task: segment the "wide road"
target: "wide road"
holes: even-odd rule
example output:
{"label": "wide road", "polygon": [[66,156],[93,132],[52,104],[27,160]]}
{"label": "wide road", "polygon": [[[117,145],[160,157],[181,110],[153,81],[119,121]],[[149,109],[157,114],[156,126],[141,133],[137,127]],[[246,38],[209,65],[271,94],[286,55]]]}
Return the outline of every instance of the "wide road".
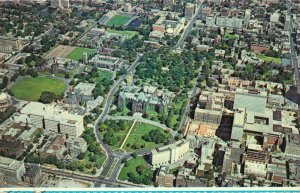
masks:
{"label": "wide road", "polygon": [[[299,71],[299,67],[297,55],[297,51],[295,48],[295,44],[296,38],[295,40],[292,34],[293,34],[294,27],[293,26],[293,19],[290,19],[289,34],[290,38],[291,56],[291,62],[293,66],[294,70],[295,78],[295,84],[297,91],[296,95],[296,99],[298,106],[298,116],[299,118],[300,110],[300,104],[299,106],[300,101],[299,97],[300,93],[300,86]],[[291,9],[291,2],[290,0],[286,0],[286,5],[288,8],[288,9],[287,13],[288,17],[292,18]]]}
{"label": "wide road", "polygon": [[139,61],[142,56],[143,55],[138,55],[137,59],[135,60],[131,66],[127,69],[127,73],[121,76],[114,84],[111,89],[106,98],[106,101],[102,112],[99,116],[95,122],[94,128],[94,132],[96,136],[97,140],[100,144],[102,148],[103,148],[107,155],[107,159],[105,163],[104,164],[103,169],[101,173],[101,176],[105,177],[108,173],[111,166],[114,160],[114,156],[115,157],[113,152],[108,145],[104,143],[100,132],[99,129],[99,123],[103,121],[105,116],[108,114],[111,105],[113,100],[113,96],[114,96],[118,89],[118,88],[127,76],[136,68],[139,63]]}
{"label": "wide road", "polygon": [[[184,110],[184,113],[183,113],[181,121],[179,125],[178,130],[182,129],[185,125],[187,120],[187,118],[189,115],[191,104],[191,100],[189,100],[187,105],[186,106]],[[199,86],[198,81],[201,77],[203,72],[201,71],[200,71],[197,78],[197,81],[192,90],[189,98],[190,99],[196,95],[196,93],[198,86]]]}
{"label": "wide road", "polygon": [[88,27],[87,31],[86,29],[84,33],[79,36],[79,37],[72,41],[74,43],[75,43],[87,34],[90,30],[96,26],[98,22],[97,22],[92,25],[93,26]]}
{"label": "wide road", "polygon": [[183,49],[183,46],[184,42],[188,35],[191,31],[192,30],[195,23],[197,19],[197,17],[201,12],[204,6],[202,1],[198,6],[198,7],[195,14],[194,15],[189,22],[187,27],[186,27],[179,40],[175,47],[175,49]]}
{"label": "wide road", "polygon": [[77,173],[76,174],[74,173],[66,172],[58,170],[54,170],[46,168],[43,167],[41,170],[43,173],[48,174],[64,177],[72,179],[78,180],[95,183],[108,185],[112,185],[115,187],[121,186],[122,187],[144,187],[144,186],[127,182],[120,181],[116,180],[112,180],[103,178],[92,177],[84,175],[81,175]]}

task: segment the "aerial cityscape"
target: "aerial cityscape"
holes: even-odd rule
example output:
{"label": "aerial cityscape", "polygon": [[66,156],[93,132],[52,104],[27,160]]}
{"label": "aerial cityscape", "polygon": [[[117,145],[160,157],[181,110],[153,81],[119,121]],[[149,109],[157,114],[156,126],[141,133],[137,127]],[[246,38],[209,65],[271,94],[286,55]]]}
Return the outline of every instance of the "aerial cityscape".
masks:
{"label": "aerial cityscape", "polygon": [[300,0],[6,0],[2,0],[0,5],[0,188],[24,188],[28,187],[63,188],[113,188],[126,187],[137,188],[178,187],[300,187],[300,78],[299,73],[300,55]]}

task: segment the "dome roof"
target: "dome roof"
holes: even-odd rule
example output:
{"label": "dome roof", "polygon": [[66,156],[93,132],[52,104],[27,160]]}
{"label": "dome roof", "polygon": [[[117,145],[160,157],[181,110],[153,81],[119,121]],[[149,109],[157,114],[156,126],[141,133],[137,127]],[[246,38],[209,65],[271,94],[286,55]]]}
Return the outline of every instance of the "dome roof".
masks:
{"label": "dome roof", "polygon": [[1,93],[0,96],[0,100],[7,100],[9,98],[8,94],[4,93]]}
{"label": "dome roof", "polygon": [[175,31],[171,28],[168,28],[167,31],[168,34],[173,34],[174,32]]}

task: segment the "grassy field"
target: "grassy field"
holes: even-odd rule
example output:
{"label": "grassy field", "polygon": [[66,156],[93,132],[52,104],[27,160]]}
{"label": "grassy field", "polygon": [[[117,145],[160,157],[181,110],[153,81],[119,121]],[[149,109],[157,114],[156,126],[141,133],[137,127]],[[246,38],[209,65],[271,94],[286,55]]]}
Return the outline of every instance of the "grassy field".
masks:
{"label": "grassy field", "polygon": [[114,30],[111,29],[107,30],[107,32],[112,33],[124,35],[128,36],[129,39],[133,38],[135,35],[139,35],[139,32],[135,31],[128,31]]}
{"label": "grassy field", "polygon": [[225,33],[224,37],[230,39],[237,39],[238,37],[239,36],[228,33]]}
{"label": "grassy field", "polygon": [[67,87],[65,82],[61,80],[55,79],[48,77],[38,77],[34,78],[30,77],[25,77],[25,78],[17,82],[11,89],[12,92],[17,99],[32,101],[37,101],[43,91],[47,91],[54,92],[55,94],[59,94],[64,93]]}
{"label": "grassy field", "polygon": [[128,16],[116,15],[112,17],[106,24],[108,26],[113,26],[118,27],[122,26],[127,23],[130,19],[130,17]]}
{"label": "grassy field", "polygon": [[113,75],[114,74],[110,71],[104,70],[98,70],[98,72],[99,76],[94,79],[95,82],[98,83],[96,82],[101,82],[102,80],[107,79],[111,80]]}
{"label": "grassy field", "polygon": [[144,145],[144,148],[154,148],[159,145],[153,142],[144,141],[142,138],[143,136],[153,130],[158,129],[162,131],[162,133],[164,133],[163,129],[159,128],[159,127],[143,123],[141,123],[137,122],[132,130],[123,147],[123,149],[129,152],[136,151],[128,144],[132,145],[135,144]]}
{"label": "grassy field", "polygon": [[82,59],[82,56],[84,52],[87,52],[88,54],[89,55],[94,53],[96,51],[93,49],[80,47],[76,47],[71,53],[67,55],[67,58],[74,60],[78,60]]}
{"label": "grassy field", "polygon": [[274,64],[281,64],[281,59],[279,58],[269,57],[262,54],[258,54],[257,56],[258,58],[263,60],[264,61],[268,63],[273,61],[274,62],[276,63]]}
{"label": "grassy field", "polygon": [[128,173],[131,172],[135,175],[139,175],[137,171],[136,170],[137,167],[141,165],[145,165],[146,167],[145,171],[143,172],[143,176],[145,176],[149,175],[153,176],[154,172],[155,171],[151,171],[150,168],[149,164],[147,163],[143,157],[136,157],[138,158],[133,159],[135,158],[130,159],[127,163],[122,169],[119,175],[118,179],[123,180],[129,180]]}

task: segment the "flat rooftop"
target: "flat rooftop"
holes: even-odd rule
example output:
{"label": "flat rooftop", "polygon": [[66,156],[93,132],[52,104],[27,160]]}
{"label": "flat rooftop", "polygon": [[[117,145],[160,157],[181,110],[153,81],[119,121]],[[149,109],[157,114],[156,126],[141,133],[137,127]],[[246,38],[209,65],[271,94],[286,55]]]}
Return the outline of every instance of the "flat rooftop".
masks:
{"label": "flat rooftop", "polygon": [[264,113],[267,105],[267,97],[265,96],[261,96],[252,94],[242,93],[237,92],[235,95],[234,105],[234,109],[239,108],[243,108],[247,109],[247,111],[260,113]]}

